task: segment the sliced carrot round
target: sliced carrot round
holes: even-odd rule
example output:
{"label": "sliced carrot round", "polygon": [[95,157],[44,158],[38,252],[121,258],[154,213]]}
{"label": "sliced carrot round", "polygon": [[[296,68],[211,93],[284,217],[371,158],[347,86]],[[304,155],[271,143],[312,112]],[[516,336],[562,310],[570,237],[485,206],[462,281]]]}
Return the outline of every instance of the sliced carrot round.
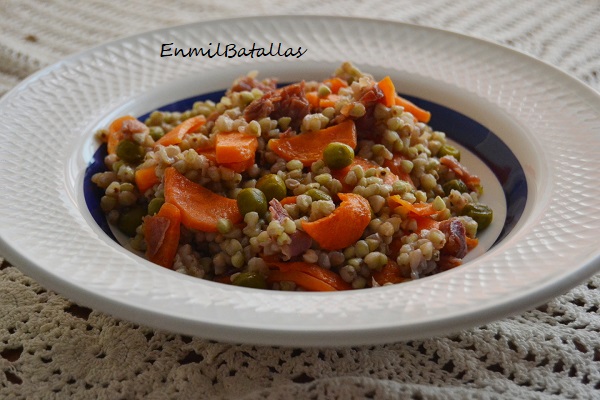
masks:
{"label": "sliced carrot round", "polygon": [[321,248],[328,250],[338,250],[350,246],[360,239],[364,230],[371,220],[371,209],[368,200],[359,195],[351,193],[339,193],[338,196],[342,201],[338,207],[328,216],[311,222],[303,221],[302,226],[303,230],[317,242]]}
{"label": "sliced carrot round", "polygon": [[182,141],[186,134],[196,131],[198,129],[206,123],[206,119],[203,115],[199,115],[187,119],[160,138],[156,143],[158,145],[166,146],[178,144]]}
{"label": "sliced carrot round", "polygon": [[348,145],[354,149],[357,144],[357,137],[355,125],[353,121],[349,120],[339,124],[318,131],[301,133],[299,135],[287,138],[271,139],[268,144],[269,148],[279,156],[287,161],[298,160],[302,162],[304,166],[309,166],[314,162],[322,158],[322,153],[326,146],[332,142],[340,142]]}
{"label": "sliced carrot round", "polygon": [[182,224],[188,228],[194,229],[207,232],[217,232],[217,222],[223,218],[229,219],[234,224],[241,222],[242,218],[235,199],[231,199],[221,196],[202,186],[189,180],[174,168],[170,167],[165,170],[164,184],[165,202],[174,204],[180,209]]}
{"label": "sliced carrot round", "polygon": [[273,266],[284,272],[291,271],[298,271],[307,274],[324,282],[338,290],[347,290],[352,289],[350,285],[342,279],[340,275],[330,270],[325,269],[315,264],[299,261],[292,262],[276,261],[267,262],[268,266]]}

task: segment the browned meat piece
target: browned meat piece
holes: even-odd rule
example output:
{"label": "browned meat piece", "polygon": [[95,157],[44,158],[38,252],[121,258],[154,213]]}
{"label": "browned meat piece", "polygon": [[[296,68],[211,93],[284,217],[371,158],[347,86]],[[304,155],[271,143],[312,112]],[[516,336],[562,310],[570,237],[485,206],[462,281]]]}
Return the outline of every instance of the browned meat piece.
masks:
{"label": "browned meat piece", "polygon": [[459,258],[463,258],[467,253],[466,231],[464,225],[456,218],[451,218],[451,219],[440,222],[439,229],[446,235],[446,243],[442,250],[443,254]]}
{"label": "browned meat piece", "polygon": [[154,256],[161,246],[163,242],[170,223],[169,219],[164,217],[157,216],[153,216],[145,219],[145,223],[149,228],[145,230],[152,235],[146,237],[147,247],[146,255],[149,257]]}
{"label": "browned meat piece", "polygon": [[[374,111],[377,104],[383,99],[384,95],[378,85],[372,85],[362,90],[358,97],[358,101],[364,105],[366,110],[365,114],[361,117],[354,119],[359,139],[376,140],[376,134],[373,128],[375,124],[376,120],[374,116]],[[352,117],[342,113],[335,118],[332,122],[338,124]]]}
{"label": "browned meat piece", "polygon": [[235,92],[250,91],[255,88],[259,89],[265,93],[275,90],[277,86],[277,80],[273,79],[268,79],[261,81],[254,78],[248,76],[244,76],[236,80],[233,85],[230,89],[230,92]]}
{"label": "browned meat piece", "polygon": [[[291,240],[290,244],[283,245],[281,249],[283,254],[288,259],[302,254],[312,246],[312,238],[304,232],[297,230],[289,235]],[[269,208],[273,220],[276,220],[281,223],[287,218],[289,218],[289,214],[277,199],[272,199],[269,203],[270,207]]]}
{"label": "browned meat piece", "polygon": [[136,119],[131,119],[123,121],[122,127],[122,131],[125,136],[129,136],[138,133],[142,133],[148,130],[148,127],[143,123]]}
{"label": "browned meat piece", "polygon": [[375,106],[380,100],[384,98],[384,94],[381,90],[377,84],[364,88],[359,95],[359,101],[364,104],[366,108],[370,106]]}
{"label": "browned meat piece", "polygon": [[295,83],[267,93],[259,99],[255,100],[246,107],[244,111],[244,117],[247,121],[258,120],[262,118],[269,117],[273,119],[278,119],[282,117],[290,117],[291,121],[290,125],[294,130],[298,130],[304,117],[310,112],[310,106],[308,101],[305,96],[304,87],[304,82]]}
{"label": "browned meat piece", "polygon": [[277,221],[281,223],[286,219],[284,218],[289,218],[289,213],[285,209],[281,203],[277,199],[273,198],[269,203],[269,210],[271,214],[272,219]]}

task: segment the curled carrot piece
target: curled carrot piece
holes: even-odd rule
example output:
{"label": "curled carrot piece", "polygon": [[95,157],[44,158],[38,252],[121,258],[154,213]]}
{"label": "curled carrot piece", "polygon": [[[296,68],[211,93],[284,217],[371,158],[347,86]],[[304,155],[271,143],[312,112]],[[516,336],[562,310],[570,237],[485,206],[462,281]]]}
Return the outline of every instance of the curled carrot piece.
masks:
{"label": "curled carrot piece", "polygon": [[392,210],[401,209],[400,211],[406,213],[410,212],[415,215],[423,217],[424,216],[430,216],[438,213],[433,207],[432,203],[411,203],[403,199],[402,199],[400,195],[393,195],[388,198],[388,204]]}
{"label": "curled carrot piece", "polygon": [[405,111],[409,112],[415,117],[417,121],[425,123],[429,123],[431,116],[431,112],[427,111],[416,105],[410,101],[402,97],[397,95],[394,100],[394,104],[398,105],[403,107]]}
{"label": "curled carrot piece", "polygon": [[275,282],[288,281],[296,283],[299,286],[307,290],[312,291],[326,292],[327,291],[337,291],[334,287],[321,280],[303,272],[295,270],[283,271],[279,270],[275,270],[270,272],[267,278],[267,282],[271,283]]}
{"label": "curled carrot piece", "polygon": [[231,199],[221,196],[202,186],[189,180],[174,168],[170,167],[165,170],[164,185],[165,201],[175,205],[181,212],[181,219],[182,223],[185,227],[207,232],[216,232],[219,219],[225,218],[230,220],[234,224],[241,222],[242,218],[235,199]]}
{"label": "curled carrot piece", "polygon": [[302,226],[303,230],[317,242],[321,248],[328,250],[338,250],[349,246],[355,243],[361,237],[364,230],[371,220],[371,209],[368,200],[361,196],[353,193],[339,193],[338,196],[342,201],[338,207],[329,215],[325,217],[311,222],[303,221]]}
{"label": "curled carrot piece", "polygon": [[315,264],[299,261],[293,262],[271,261],[267,260],[267,264],[274,267],[283,272],[297,271],[311,276],[331,286],[336,290],[347,290],[352,289],[350,285],[342,279],[340,275],[330,270],[325,269]]}
{"label": "curled carrot piece", "polygon": [[174,145],[180,143],[183,139],[186,134],[197,130],[206,123],[206,119],[203,115],[199,115],[187,119],[160,138],[155,144],[165,146]]}
{"label": "curled carrot piece", "polygon": [[174,260],[179,246],[181,215],[180,210],[175,206],[165,202],[156,215],[146,218],[144,224],[144,234],[147,245],[146,256],[150,261],[166,268],[172,269]]}
{"label": "curled carrot piece", "polygon": [[348,120],[341,123],[318,131],[310,132],[306,132],[289,138],[271,139],[268,143],[269,148],[279,156],[287,161],[296,160],[300,160],[304,166],[309,166],[314,162],[322,158],[322,153],[326,146],[332,142],[340,142],[348,145],[354,149],[357,144],[357,136],[354,121]]}

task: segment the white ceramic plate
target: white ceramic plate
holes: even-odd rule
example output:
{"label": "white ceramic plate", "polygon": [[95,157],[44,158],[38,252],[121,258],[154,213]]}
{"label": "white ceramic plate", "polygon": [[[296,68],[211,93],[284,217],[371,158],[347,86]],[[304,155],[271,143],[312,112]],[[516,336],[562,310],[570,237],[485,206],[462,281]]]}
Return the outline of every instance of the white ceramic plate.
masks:
{"label": "white ceramic plate", "polygon": [[[177,332],[228,341],[280,345],[348,345],[380,343],[436,335],[480,324],[532,307],[562,293],[599,270],[600,250],[595,236],[600,229],[600,95],[551,66],[500,46],[449,32],[391,22],[347,18],[294,16],[237,19],[205,22],[146,33],[103,45],[69,58],[30,77],[0,100],[0,188],[0,249],[3,255],[46,287],[85,305],[135,322]],[[346,59],[376,76],[390,75],[401,93],[418,98],[435,109],[432,124],[453,122],[448,126],[436,126],[486,161],[479,174],[495,173],[502,190],[487,201],[505,206],[506,220],[494,223],[500,238],[487,252],[450,271],[405,284],[360,291],[332,293],[282,293],[239,288],[196,279],[158,267],[119,246],[95,222],[84,194],[84,174],[97,148],[92,132],[121,113],[142,114],[189,97],[225,89],[234,78],[251,70],[286,81],[325,77]],[[163,43],[182,48],[222,45],[269,47],[271,43],[308,50],[301,58],[283,57],[160,57]]]}

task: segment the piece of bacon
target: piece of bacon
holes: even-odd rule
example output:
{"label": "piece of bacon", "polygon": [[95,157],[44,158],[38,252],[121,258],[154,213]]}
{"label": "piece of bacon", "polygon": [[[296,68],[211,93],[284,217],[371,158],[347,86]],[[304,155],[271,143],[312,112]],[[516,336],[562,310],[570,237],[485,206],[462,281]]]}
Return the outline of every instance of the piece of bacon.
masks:
{"label": "piece of bacon", "polygon": [[359,102],[365,106],[365,113],[362,117],[356,118],[353,117],[349,114],[353,106],[351,103],[341,110],[339,115],[334,118],[332,122],[333,124],[337,124],[349,119],[354,119],[357,132],[358,139],[377,140],[377,134],[373,127],[375,126],[376,120],[374,113],[375,108],[380,101],[384,98],[384,95],[380,88],[375,83],[373,85],[363,88],[357,97]]}
{"label": "piece of bacon", "polygon": [[121,131],[122,131],[124,135],[132,135],[138,133],[142,133],[148,130],[149,129],[145,124],[140,121],[136,119],[129,119],[123,121]]}
{"label": "piece of bacon", "polygon": [[[289,259],[303,253],[311,247],[312,243],[312,239],[309,235],[302,231],[296,230],[295,232],[289,235],[291,240],[289,244],[283,245],[281,248],[282,254]],[[269,210],[273,219],[277,220],[278,222],[283,223],[286,218],[290,218],[288,213],[280,202],[276,199],[272,199],[269,203]]]}
{"label": "piece of bacon", "polygon": [[233,85],[228,92],[234,92],[251,91],[255,88],[260,89],[264,93],[266,93],[275,90],[277,86],[277,80],[271,78],[261,81],[249,76],[245,76],[236,80]]}
{"label": "piece of bacon", "polygon": [[253,101],[244,109],[244,118],[249,122],[253,120],[259,120],[266,117],[277,120],[282,117],[291,117],[290,125],[294,130],[298,130],[304,117],[310,113],[310,104],[306,98],[304,89],[305,85],[304,80],[302,82],[286,86],[279,89],[268,92],[260,98]]}
{"label": "piece of bacon", "polygon": [[461,221],[455,217],[441,222],[440,221],[439,228],[446,236],[446,243],[442,249],[443,254],[459,258],[463,258],[467,253],[468,250],[467,245],[465,228]]}
{"label": "piece of bacon", "polygon": [[145,232],[150,234],[145,237],[147,247],[146,254],[148,258],[154,256],[162,245],[165,238],[165,236],[170,224],[170,220],[168,218],[157,216],[153,216],[145,219],[144,224],[145,222],[146,227]]}
{"label": "piece of bacon", "polygon": [[289,213],[285,209],[281,203],[280,201],[275,198],[273,198],[269,203],[269,210],[271,214],[272,219],[274,219],[281,223],[283,223],[286,218],[289,218]]}

